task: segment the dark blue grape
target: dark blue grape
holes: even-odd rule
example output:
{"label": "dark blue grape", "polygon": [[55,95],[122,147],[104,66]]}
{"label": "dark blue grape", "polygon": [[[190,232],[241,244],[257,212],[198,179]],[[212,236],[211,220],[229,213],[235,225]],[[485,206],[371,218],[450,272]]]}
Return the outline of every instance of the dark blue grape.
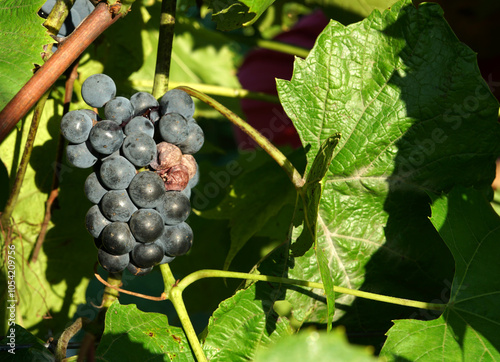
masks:
{"label": "dark blue grape", "polygon": [[142,115],[153,108],[159,107],[159,104],[155,97],[151,94],[146,92],[138,92],[131,96],[130,101],[134,109],[133,114],[135,116]]}
{"label": "dark blue grape", "polygon": [[179,89],[174,89],[167,92],[160,100],[161,115],[169,113],[179,113],[187,119],[191,118],[193,115],[195,110],[195,106],[193,101],[191,97],[185,92]]}
{"label": "dark blue grape", "polygon": [[88,211],[86,215],[85,222],[86,228],[91,235],[95,238],[98,238],[101,234],[102,231],[107,225],[111,223],[101,212],[98,206],[94,204]]}
{"label": "dark blue grape", "polygon": [[105,155],[109,155],[118,150],[119,150],[123,142],[124,135],[122,130],[119,125],[112,121],[108,120],[104,120],[97,123],[92,129],[89,136],[89,140],[93,147],[96,151]]}
{"label": "dark blue grape", "polygon": [[163,219],[165,224],[170,225],[174,225],[182,222],[186,220],[190,214],[191,208],[190,201],[185,195],[178,191],[169,191],[165,193],[157,207],[155,209],[159,212]]}
{"label": "dark blue grape", "polygon": [[197,167],[195,175],[190,179],[188,183],[188,187],[192,189],[193,188],[198,184],[200,176],[199,167],[199,165],[197,165]]}
{"label": "dark blue grape", "polygon": [[86,79],[83,83],[81,93],[83,98],[86,103],[92,107],[98,108],[102,107],[109,101],[115,97],[116,93],[116,86],[113,80],[108,76],[104,74],[94,74]]}
{"label": "dark blue grape", "polygon": [[145,268],[141,268],[135,265],[131,262],[130,261],[126,269],[133,275],[136,276],[140,276],[148,274],[153,270],[153,266],[152,266]]}
{"label": "dark blue grape", "polygon": [[72,8],[73,9],[77,11],[82,19],[86,18],[94,9],[94,7],[92,3],[88,0],[75,0],[74,4]]}
{"label": "dark blue grape", "polygon": [[184,194],[189,200],[191,196],[191,186],[190,188],[188,184],[184,189],[180,191],[183,195]]}
{"label": "dark blue grape", "polygon": [[164,141],[177,145],[186,140],[189,134],[189,129],[187,120],[181,115],[177,113],[168,113],[160,118],[159,127],[160,133]]}
{"label": "dark blue grape", "polygon": [[137,208],[130,199],[126,190],[111,190],[104,195],[101,200],[100,204],[100,208],[102,212],[105,217],[112,221],[118,221],[127,222],[135,211],[137,210]]}
{"label": "dark blue grape", "polygon": [[102,181],[99,180],[99,178],[95,172],[92,172],[87,178],[84,185],[84,192],[88,200],[95,204],[98,204],[102,198],[108,191],[102,184]]}
{"label": "dark blue grape", "polygon": [[103,245],[107,252],[114,255],[119,255],[131,252],[135,246],[136,242],[133,236],[127,223],[121,222],[113,222],[108,225],[102,230],[101,239]]}
{"label": "dark blue grape", "polygon": [[98,160],[93,151],[91,144],[87,141],[79,144],[71,144],[67,145],[66,149],[66,153],[68,161],[74,166],[80,168],[88,168],[94,165]]}
{"label": "dark blue grape", "polygon": [[160,176],[156,172],[148,171],[137,173],[129,185],[128,192],[131,199],[137,207],[148,208],[153,208],[158,205],[165,191],[164,183]]}
{"label": "dark blue grape", "polygon": [[98,123],[96,122],[101,121],[101,119],[97,113],[92,110],[88,109],[81,109],[78,111],[85,113],[93,122],[93,124]]}
{"label": "dark blue grape", "polygon": [[116,190],[126,189],[136,174],[136,170],[134,166],[124,157],[120,156],[114,156],[106,159],[102,164],[100,168],[100,176],[102,181],[105,186],[111,189]]}
{"label": "dark blue grape", "polygon": [[154,134],[154,128],[153,124],[150,120],[146,118],[141,116],[137,116],[137,117],[132,118],[127,124],[124,129],[124,131],[125,135],[129,135],[133,133],[136,133],[141,132],[146,134],[153,138]]}
{"label": "dark blue grape", "polygon": [[120,272],[124,270],[130,262],[130,258],[129,254],[115,255],[108,253],[104,249],[100,248],[98,251],[98,260],[100,264],[103,268],[109,272],[114,273]]}
{"label": "dark blue grape", "polygon": [[199,125],[195,122],[188,122],[188,127],[189,129],[187,138],[183,141],[178,144],[179,147],[184,154],[194,154],[200,150],[204,143],[204,135],[203,131]]}
{"label": "dark blue grape", "polygon": [[134,213],[130,219],[129,223],[132,233],[137,241],[145,243],[153,242],[161,236],[163,232],[164,227],[163,220],[159,213],[153,209],[139,209]]}
{"label": "dark blue grape", "polygon": [[167,256],[169,255],[164,255],[161,261],[158,263],[159,265],[169,263],[175,259],[175,257]]}
{"label": "dark blue grape", "polygon": [[120,125],[125,121],[129,120],[132,116],[133,112],[133,106],[127,98],[123,97],[116,97],[105,104],[104,111],[106,119],[111,120],[115,122]]}
{"label": "dark blue grape", "polygon": [[141,167],[149,165],[152,162],[156,155],[157,150],[156,143],[153,138],[148,135],[144,133],[132,133],[126,137],[123,143],[122,150],[123,154],[130,162],[136,166]]}
{"label": "dark blue grape", "polygon": [[75,144],[80,143],[87,141],[90,132],[92,128],[92,119],[83,112],[77,110],[66,113],[62,118],[60,126],[62,135],[70,142]]}
{"label": "dark blue grape", "polygon": [[183,222],[178,224],[170,226],[166,225],[162,234],[156,242],[160,243],[163,248],[165,254],[169,256],[180,256],[186,254],[190,249],[193,243],[193,232],[190,226],[187,223]]}
{"label": "dark blue grape", "polygon": [[148,268],[153,266],[157,264],[162,260],[164,255],[163,251],[161,247],[155,243],[147,243],[149,244],[138,243],[134,248],[130,254],[132,262],[136,265],[141,268]]}
{"label": "dark blue grape", "polygon": [[75,29],[81,22],[83,20],[78,12],[79,11],[73,10],[75,9],[70,9],[70,11],[67,17],[61,26],[58,33],[58,36],[65,37],[72,33]]}

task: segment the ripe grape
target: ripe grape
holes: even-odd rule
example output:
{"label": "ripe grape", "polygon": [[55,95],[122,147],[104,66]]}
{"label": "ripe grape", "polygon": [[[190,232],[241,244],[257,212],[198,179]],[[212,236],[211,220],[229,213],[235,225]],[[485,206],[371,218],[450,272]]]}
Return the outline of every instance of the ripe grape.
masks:
{"label": "ripe grape", "polygon": [[123,222],[113,222],[108,225],[103,229],[101,239],[103,245],[107,252],[114,255],[119,255],[131,252],[134,247],[136,242],[131,232],[128,224]]}
{"label": "ripe grape", "polygon": [[131,103],[127,98],[119,96],[107,102],[104,108],[104,111],[106,119],[111,120],[115,122],[120,125],[125,121],[129,120],[132,116],[133,112],[133,107]]}
{"label": "ripe grape", "polygon": [[153,270],[153,266],[152,266],[145,268],[141,268],[135,265],[131,262],[130,261],[128,265],[126,268],[132,275],[136,276],[140,276],[148,274]]}
{"label": "ripe grape", "polygon": [[193,243],[193,232],[190,226],[187,223],[183,222],[178,224],[170,226],[166,225],[162,234],[158,241],[162,246],[165,254],[171,256],[179,256],[183,255],[187,253],[191,247]]}
{"label": "ripe grape", "polygon": [[188,136],[189,132],[188,123],[186,119],[181,115],[177,113],[168,113],[161,117],[159,123],[159,127],[160,133],[164,141],[174,144],[179,144],[185,140]]}
{"label": "ripe grape", "polygon": [[173,89],[165,93],[165,94],[160,100],[161,115],[163,116],[168,113],[178,113],[185,117],[186,119],[190,119],[193,115],[195,110],[195,106],[193,101],[191,97],[185,92],[179,89]]}
{"label": "ripe grape", "polygon": [[163,251],[161,247],[155,243],[150,243],[144,244],[138,242],[130,254],[133,263],[141,268],[147,268],[153,266],[157,264],[162,260],[164,255]]}
{"label": "ripe grape", "polygon": [[74,166],[80,168],[88,168],[92,166],[97,162],[97,158],[94,154],[91,144],[87,141],[79,144],[69,144],[66,148],[66,153],[68,161]]}
{"label": "ripe grape", "polygon": [[198,152],[204,144],[204,135],[203,131],[199,125],[195,122],[189,122],[188,124],[189,132],[188,136],[184,141],[180,142],[178,146],[184,154],[192,154]]}
{"label": "ripe grape", "polygon": [[100,204],[100,208],[102,212],[105,217],[112,221],[118,221],[127,222],[135,211],[137,211],[137,207],[133,204],[128,195],[126,190],[111,190],[104,195],[101,200]]}
{"label": "ripe grape", "polygon": [[154,127],[152,122],[148,119],[144,117],[140,116],[136,116],[130,120],[124,128],[124,132],[127,136],[133,133],[141,132],[146,134],[152,138],[153,138],[154,134]]}
{"label": "ripe grape", "polygon": [[107,159],[103,162],[100,168],[100,176],[104,185],[109,188],[115,190],[126,189],[129,185],[131,181],[136,175],[136,170],[134,166],[124,157],[120,156],[116,156]]}
{"label": "ripe grape", "polygon": [[94,126],[90,132],[89,138],[90,142],[95,150],[100,153],[107,155],[111,154],[116,151],[120,148],[123,142],[123,132],[119,125],[112,121],[108,120],[104,120],[99,122]]}
{"label": "ripe grape", "polygon": [[81,91],[82,97],[86,103],[92,107],[98,108],[102,107],[109,101],[115,97],[116,93],[116,86],[113,80],[108,76],[104,74],[95,74],[87,78],[83,83]]}
{"label": "ripe grape", "polygon": [[164,255],[161,261],[158,263],[159,265],[169,263],[175,259],[176,258],[171,256],[165,255]]}
{"label": "ripe grape", "polygon": [[123,154],[130,162],[136,166],[141,167],[149,165],[154,159],[156,155],[156,144],[153,138],[144,133],[133,133],[126,137],[123,143],[122,150]]}
{"label": "ripe grape", "polygon": [[161,201],[155,209],[159,212],[163,219],[165,224],[170,225],[174,225],[182,222],[186,220],[190,213],[191,207],[189,199],[185,195],[178,191],[169,191],[164,194]]}
{"label": "ripe grape", "polygon": [[85,222],[86,228],[91,235],[95,238],[98,238],[101,234],[102,230],[111,223],[101,212],[98,206],[94,204],[88,211],[86,215]]}
{"label": "ripe grape", "polygon": [[103,268],[109,272],[114,273],[121,272],[126,268],[130,261],[129,253],[120,255],[115,255],[111,254],[100,248],[98,251],[98,260],[100,264]]}
{"label": "ripe grape", "polygon": [[138,207],[149,208],[154,208],[161,200],[161,198],[165,192],[164,184],[162,179],[157,173],[150,171],[144,171],[136,174],[129,185],[128,192],[131,199]]}
{"label": "ripe grape", "polygon": [[99,180],[99,178],[95,172],[92,172],[87,178],[84,185],[84,192],[88,200],[95,204],[98,204],[102,198],[108,191],[102,184],[102,181]]}
{"label": "ripe grape", "polygon": [[87,141],[90,132],[92,128],[92,122],[91,118],[82,111],[77,110],[66,113],[61,120],[61,124],[60,126],[62,135],[71,143],[81,143]]}
{"label": "ripe grape", "polygon": [[152,242],[159,238],[162,234],[164,229],[163,220],[159,213],[153,209],[139,209],[132,215],[129,222],[132,233],[137,240],[137,241],[145,243]]}
{"label": "ripe grape", "polygon": [[131,96],[130,101],[133,107],[133,115],[135,116],[142,115],[152,108],[158,108],[159,104],[155,97],[151,94],[146,92],[138,92]]}

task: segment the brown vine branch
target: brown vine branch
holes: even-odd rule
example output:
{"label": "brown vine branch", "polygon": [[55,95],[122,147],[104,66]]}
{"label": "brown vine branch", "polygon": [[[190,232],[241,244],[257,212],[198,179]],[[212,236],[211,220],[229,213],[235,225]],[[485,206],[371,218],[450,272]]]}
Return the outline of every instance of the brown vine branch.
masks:
{"label": "brown vine branch", "polygon": [[122,293],[134,296],[141,298],[150,300],[155,301],[162,301],[168,299],[166,294],[162,293],[160,297],[156,297],[143,294],[129,291],[110,284],[101,277],[97,272],[97,262],[94,267],[94,274],[95,276],[98,280],[100,282],[107,287],[118,291]]}
{"label": "brown vine branch", "polygon": [[101,33],[120,18],[119,16],[114,16],[108,8],[107,3],[102,2],[97,5],[95,9],[65,41],[60,45],[58,50],[42,66],[5,107],[0,113],[0,143],[4,139],[19,120],[28,113],[28,112],[48,89],[49,89],[64,72],[83,52]]}

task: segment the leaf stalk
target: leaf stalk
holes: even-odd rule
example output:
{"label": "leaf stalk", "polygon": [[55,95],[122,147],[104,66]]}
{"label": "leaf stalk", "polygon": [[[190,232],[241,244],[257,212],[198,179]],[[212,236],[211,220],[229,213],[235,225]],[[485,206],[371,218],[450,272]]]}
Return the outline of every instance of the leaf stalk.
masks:
{"label": "leaf stalk", "polygon": [[205,103],[215,109],[249,136],[275,160],[282,169],[286,172],[296,189],[300,189],[304,185],[305,181],[286,156],[258,131],[245,121],[227,108],[209,96],[201,92],[186,86],[182,86],[177,88],[182,90]]}
{"label": "leaf stalk", "polygon": [[[182,291],[188,286],[196,281],[206,278],[231,278],[261,281],[301,286],[325,290],[323,283],[312,282],[303,280],[293,279],[257,274],[206,269],[194,272],[185,277],[175,286]],[[367,299],[393,304],[422,309],[442,311],[447,307],[447,304],[430,303],[389,296],[336,286],[334,286],[334,292],[338,293],[351,295]]]}

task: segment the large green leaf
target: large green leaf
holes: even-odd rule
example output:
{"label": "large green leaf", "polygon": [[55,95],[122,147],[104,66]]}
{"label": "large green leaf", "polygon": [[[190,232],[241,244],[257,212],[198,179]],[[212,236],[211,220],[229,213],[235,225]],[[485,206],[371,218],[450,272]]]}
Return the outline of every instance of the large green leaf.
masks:
{"label": "large green leaf", "polygon": [[361,362],[376,361],[377,359],[371,354],[369,349],[358,346],[354,346],[349,344],[345,335],[342,331],[336,330],[332,333],[327,334],[313,330],[306,330],[297,334],[280,339],[277,343],[267,350],[259,351],[255,359],[256,362],[311,362],[329,360],[343,361],[347,362],[352,361]]}
{"label": "large green leaf", "polygon": [[46,0],[0,0],[0,7],[0,58],[0,111],[32,76],[35,64],[42,65],[41,53],[43,52],[43,45],[53,42],[46,30],[42,25],[44,20],[36,14]]}
{"label": "large green leaf", "polygon": [[[325,252],[336,285],[373,291],[417,299],[431,299],[440,295],[446,279],[452,277],[452,258],[428,219],[429,213],[427,190],[439,191],[449,189],[455,184],[485,186],[490,185],[494,174],[495,159],[500,152],[500,128],[496,120],[499,106],[479,74],[474,53],[457,39],[443,18],[441,9],[436,4],[424,4],[417,9],[408,1],[401,1],[383,13],[375,11],[365,20],[347,27],[332,21],[319,37],[314,48],[306,60],[296,59],[291,81],[278,80],[278,90],[283,106],[297,129],[307,153],[308,173],[321,145],[332,133],[341,132],[342,136],[329,169],[319,207],[317,243]],[[314,291],[317,298],[311,298],[303,292],[288,291],[287,296],[294,306],[294,316],[301,320],[326,322],[323,291]],[[321,281],[314,252],[310,251],[293,260],[285,270],[289,277]],[[336,320],[343,315],[355,298],[337,295]],[[401,311],[390,307],[383,313],[383,308],[369,317],[382,320]],[[292,242],[301,234],[298,227],[292,237]]]}
{"label": "large green leaf", "polygon": [[105,330],[96,352],[96,360],[103,361],[114,361],[118,360],[131,361],[139,361],[145,359],[149,361],[163,361],[167,360],[184,361],[195,361],[186,336],[181,328],[169,326],[168,320],[165,315],[156,313],[145,313],[137,309],[136,305],[120,305],[116,300],[106,313]]}
{"label": "large green leaf", "polygon": [[444,360],[457,361],[500,360],[500,312],[498,308],[500,304],[500,279],[496,277],[500,274],[500,265],[498,261],[498,252],[500,236],[500,219],[482,193],[474,189],[454,188],[448,195],[444,194],[440,197],[433,197],[432,214],[432,222],[453,254],[456,268],[448,306],[440,318],[430,321],[405,320],[397,321],[388,334],[388,339],[381,353],[390,360],[420,360],[427,361]]}
{"label": "large green leaf", "polygon": [[2,346],[8,348],[1,351],[0,354],[2,361],[31,362],[31,361],[50,362],[54,360],[54,355],[48,350],[43,341],[37,338],[17,324],[12,327],[11,325],[6,333],[6,337],[1,340],[0,343]]}
{"label": "large green leaf", "polygon": [[[203,349],[209,361],[247,361],[253,358],[257,350],[264,348],[292,332],[287,318],[280,316],[273,308],[276,301],[283,299],[284,295],[283,291],[268,283],[262,282],[257,282],[245,289],[237,292],[230,298],[221,303],[210,319],[204,340]],[[278,263],[274,263],[268,268],[263,269],[266,274],[274,274],[276,268],[280,268]]]}

